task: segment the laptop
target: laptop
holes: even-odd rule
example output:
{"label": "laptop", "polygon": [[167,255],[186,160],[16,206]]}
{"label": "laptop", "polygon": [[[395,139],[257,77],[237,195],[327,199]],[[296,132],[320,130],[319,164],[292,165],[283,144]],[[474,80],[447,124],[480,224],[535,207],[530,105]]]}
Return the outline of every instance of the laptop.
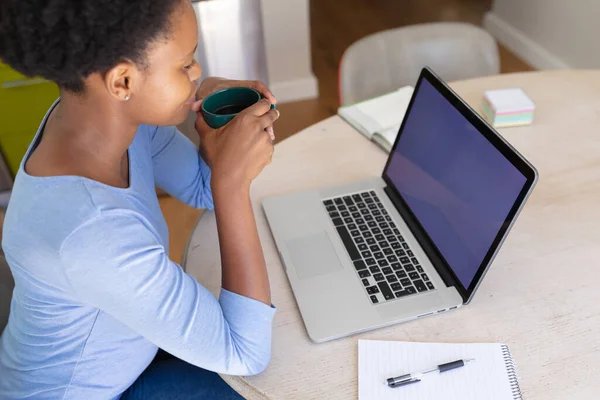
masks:
{"label": "laptop", "polygon": [[537,181],[537,170],[427,67],[420,74],[407,111],[381,177],[347,183],[336,187],[328,187],[265,198],[262,205],[310,339],[315,342],[322,342],[455,309],[470,302]]}

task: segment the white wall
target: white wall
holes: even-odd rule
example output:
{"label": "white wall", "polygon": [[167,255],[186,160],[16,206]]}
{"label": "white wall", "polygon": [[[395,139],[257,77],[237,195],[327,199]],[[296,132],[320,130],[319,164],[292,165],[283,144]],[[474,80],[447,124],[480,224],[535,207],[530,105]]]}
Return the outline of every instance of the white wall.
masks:
{"label": "white wall", "polygon": [[522,58],[538,69],[583,68],[600,68],[600,25],[597,21],[600,17],[600,0],[495,0],[492,11],[486,16],[485,26],[497,39]]}
{"label": "white wall", "polygon": [[262,16],[269,85],[279,102],[283,102],[318,97],[317,81],[312,71],[311,61],[310,36],[309,0],[262,0]]}

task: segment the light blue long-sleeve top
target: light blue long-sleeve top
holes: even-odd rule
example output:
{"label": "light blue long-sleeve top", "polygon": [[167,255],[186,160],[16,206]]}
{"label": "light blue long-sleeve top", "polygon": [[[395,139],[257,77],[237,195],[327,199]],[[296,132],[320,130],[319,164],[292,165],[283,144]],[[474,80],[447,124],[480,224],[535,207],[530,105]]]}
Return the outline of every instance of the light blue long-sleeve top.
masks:
{"label": "light blue long-sleeve top", "polygon": [[[222,373],[244,375],[256,374],[265,368],[270,358],[272,320],[275,312],[273,307],[222,289],[218,300],[205,288],[168,258],[168,230],[157,200],[155,184],[189,205],[200,208],[213,208],[209,169],[191,142],[174,127],[141,126],[129,150],[130,188],[120,189],[78,176],[36,177],[26,174],[22,163],[16,178],[4,225],[3,249],[15,279],[15,285],[8,324],[0,339],[0,398],[71,399],[117,399],[135,380],[151,362],[159,347],[194,365]],[[41,138],[47,115],[26,157],[34,150]]]}

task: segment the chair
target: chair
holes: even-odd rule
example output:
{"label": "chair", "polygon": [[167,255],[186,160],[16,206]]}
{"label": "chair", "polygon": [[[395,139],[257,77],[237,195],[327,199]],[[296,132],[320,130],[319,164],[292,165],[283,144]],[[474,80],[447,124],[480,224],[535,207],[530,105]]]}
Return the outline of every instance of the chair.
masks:
{"label": "chair", "polygon": [[0,255],[0,335],[8,321],[8,317],[10,308],[10,304],[14,285],[14,281],[9,267],[4,257]]}
{"label": "chair", "polygon": [[460,80],[499,73],[499,57],[497,43],[487,31],[473,25],[462,23],[431,23],[404,27],[385,31],[370,35],[352,44],[345,52],[340,65],[339,83],[340,101],[342,105],[348,105],[387,93],[406,85],[414,85],[422,68],[427,65],[442,78],[447,81]]}

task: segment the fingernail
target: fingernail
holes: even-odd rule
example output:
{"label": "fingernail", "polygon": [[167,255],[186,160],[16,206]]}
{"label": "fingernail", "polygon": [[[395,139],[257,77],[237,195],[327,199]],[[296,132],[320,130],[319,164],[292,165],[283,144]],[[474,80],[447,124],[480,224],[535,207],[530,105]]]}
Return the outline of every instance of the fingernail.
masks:
{"label": "fingernail", "polygon": [[277,116],[279,119],[280,113],[281,112],[277,109],[274,110],[277,112]]}
{"label": "fingernail", "polygon": [[270,136],[272,141],[274,141],[275,140],[274,129],[273,127],[267,127],[267,132],[268,132]]}

